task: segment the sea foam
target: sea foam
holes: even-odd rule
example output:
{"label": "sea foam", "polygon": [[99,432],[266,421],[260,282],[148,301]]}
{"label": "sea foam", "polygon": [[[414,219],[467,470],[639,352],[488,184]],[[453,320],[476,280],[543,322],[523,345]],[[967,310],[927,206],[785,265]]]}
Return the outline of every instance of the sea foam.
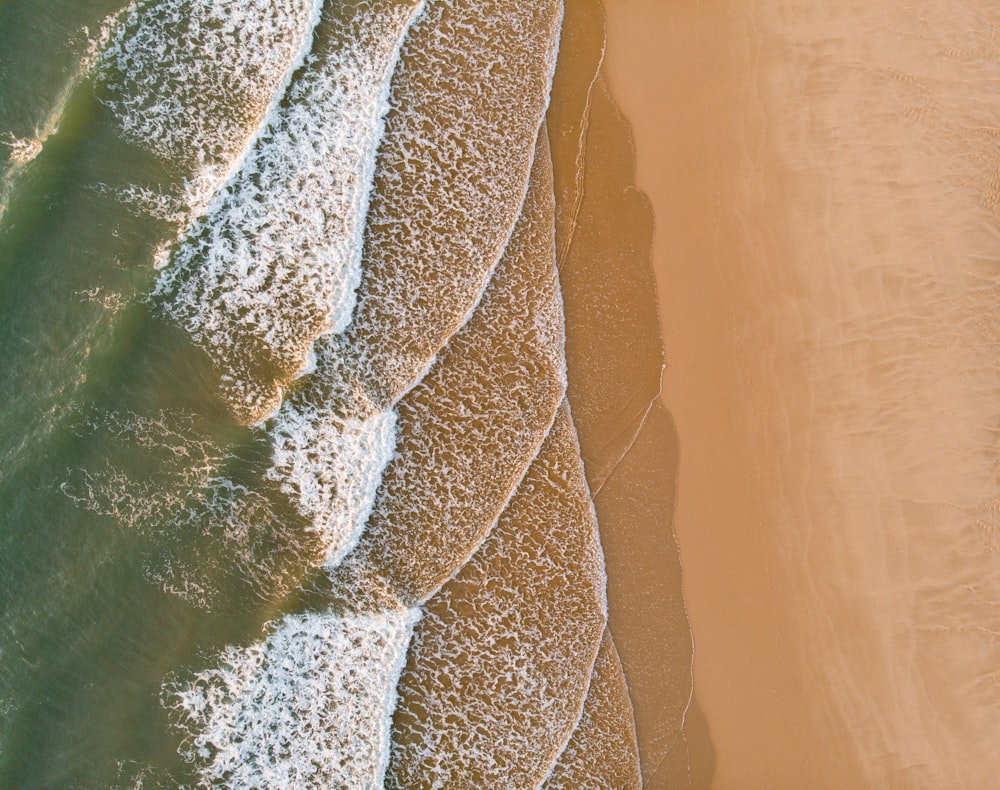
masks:
{"label": "sea foam", "polygon": [[424,617],[416,628],[406,668],[399,681],[400,699],[395,718],[392,755],[386,778],[386,787],[536,787],[547,776],[580,717],[589,680],[606,625],[605,576],[597,528],[568,407],[562,407],[547,439],[495,529],[468,563],[426,604]]}
{"label": "sea foam", "polygon": [[311,613],[286,616],[273,625],[265,639],[248,647],[226,647],[213,666],[188,679],[165,683],[162,698],[185,737],[180,753],[195,767],[201,782],[216,787],[325,787],[380,788],[389,752],[389,735],[396,695],[395,687],[418,610],[403,610],[368,616],[342,618],[332,614]]}
{"label": "sea foam", "polygon": [[548,99],[561,19],[561,3],[553,0],[530,4],[511,0],[487,4],[470,0],[434,0],[412,28],[404,45],[392,86],[392,102],[379,155],[366,232],[365,265],[353,322],[343,335],[333,337],[330,351],[340,357],[339,365],[363,384],[375,402],[388,407],[422,376],[446,340],[463,324],[477,303],[511,233],[525,193],[538,130]]}
{"label": "sea foam", "polygon": [[300,514],[309,521],[311,530],[322,536],[325,563],[333,567],[355,545],[369,516],[382,474],[394,451],[396,414],[391,411],[375,411],[364,418],[339,416],[334,404],[320,397],[312,398],[305,396],[286,401],[270,425],[269,435],[274,442],[272,465],[266,473],[267,478],[278,483],[282,491],[290,496]]}
{"label": "sea foam", "polygon": [[412,605],[427,599],[467,560],[495,522],[538,450],[565,393],[562,310],[555,261],[552,173],[543,131],[523,209],[509,243],[480,304],[468,323],[452,337],[425,377],[397,403],[399,439],[359,545],[330,576],[334,597],[362,610],[373,606],[390,590],[389,602]]}
{"label": "sea foam", "polygon": [[350,321],[360,270],[364,223],[391,78],[405,32],[422,6],[420,2],[363,2],[325,15],[315,32],[314,47],[240,168],[210,202],[201,218],[185,231],[155,290],[164,311],[205,349],[220,370],[227,398],[235,413],[247,422],[255,422],[277,407],[283,386],[304,368],[314,339],[323,332],[340,332]]}
{"label": "sea foam", "polygon": [[13,165],[24,165],[34,160],[41,151],[43,146],[43,140],[37,137],[15,137],[12,133],[8,133],[7,138],[0,140],[0,144],[8,148],[8,162]]}
{"label": "sea foam", "polygon": [[97,63],[104,85],[102,100],[113,110],[125,139],[168,160],[201,172],[202,194],[210,194],[225,177],[233,163],[237,161],[309,47],[311,30],[319,19],[320,0],[149,0],[132,5]]}

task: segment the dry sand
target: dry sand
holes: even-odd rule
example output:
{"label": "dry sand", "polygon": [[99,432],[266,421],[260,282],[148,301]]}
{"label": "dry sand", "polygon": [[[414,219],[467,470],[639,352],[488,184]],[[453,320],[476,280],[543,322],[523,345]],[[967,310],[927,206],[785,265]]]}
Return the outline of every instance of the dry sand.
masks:
{"label": "dry sand", "polygon": [[994,746],[1000,696],[1000,510],[998,494],[1000,195],[1000,11],[952,1],[817,4],[799,0],[607,0],[609,39],[606,67],[612,92],[635,128],[640,187],[651,196],[657,223],[654,248],[667,360],[663,398],[677,422],[681,456],[676,520],[687,604],[695,638],[694,682],[718,757],[713,786],[722,788],[993,787],[1000,781],[1000,755]]}

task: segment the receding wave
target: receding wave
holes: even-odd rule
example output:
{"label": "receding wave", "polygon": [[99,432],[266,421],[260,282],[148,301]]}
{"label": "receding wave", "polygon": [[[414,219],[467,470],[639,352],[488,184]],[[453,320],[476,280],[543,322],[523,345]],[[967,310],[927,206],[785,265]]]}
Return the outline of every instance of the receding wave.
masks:
{"label": "receding wave", "polygon": [[595,520],[569,409],[561,407],[548,438],[500,521],[477,553],[426,605],[426,613],[417,627],[399,686],[400,698],[394,721],[392,755],[386,777],[386,787],[535,787],[547,776],[580,717],[589,679],[605,627],[604,569]]}
{"label": "receding wave", "polygon": [[451,339],[423,380],[397,404],[399,441],[376,498],[373,511],[357,549],[332,574],[333,595],[362,609],[376,605],[377,598],[389,592],[389,601],[413,605],[427,598],[466,561],[496,520],[542,442],[565,392],[564,330],[555,261],[551,165],[543,131],[522,213],[486,293],[469,322]]}

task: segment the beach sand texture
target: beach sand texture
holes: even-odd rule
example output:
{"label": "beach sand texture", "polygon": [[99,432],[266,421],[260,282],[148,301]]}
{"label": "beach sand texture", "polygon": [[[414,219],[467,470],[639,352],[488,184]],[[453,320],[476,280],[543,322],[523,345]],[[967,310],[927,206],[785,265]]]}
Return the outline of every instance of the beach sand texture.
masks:
{"label": "beach sand texture", "polygon": [[1000,689],[1000,583],[996,555],[998,544],[998,208],[1000,204],[1000,8],[959,1],[814,4],[795,0],[710,3],[608,0],[609,36],[606,69],[613,95],[635,128],[639,187],[651,196],[656,219],[654,252],[667,363],[662,398],[676,419],[680,450],[676,526],[695,646],[694,687],[708,723],[717,760],[713,788],[992,787],[1000,774],[995,736]]}

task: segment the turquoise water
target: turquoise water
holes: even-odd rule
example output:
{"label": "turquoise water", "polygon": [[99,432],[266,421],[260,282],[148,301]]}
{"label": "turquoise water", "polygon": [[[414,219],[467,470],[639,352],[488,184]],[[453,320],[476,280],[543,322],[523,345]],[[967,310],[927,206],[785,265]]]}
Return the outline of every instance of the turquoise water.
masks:
{"label": "turquoise water", "polygon": [[[603,563],[568,410],[557,411],[565,393],[562,317],[554,266],[552,173],[538,135],[554,66],[561,11],[559,3],[257,0],[150,0],[138,3],[12,1],[0,4],[0,135],[7,158],[0,184],[0,587],[0,786],[430,786],[474,763],[493,781],[512,781],[503,766],[522,761],[518,782],[538,784],[554,764],[579,715],[604,626]],[[436,698],[477,648],[484,654],[481,672],[463,675],[468,696]],[[535,690],[518,701],[486,692],[499,677]],[[519,583],[537,588],[519,609]],[[506,590],[503,607],[489,604],[498,589]],[[541,538],[521,546],[518,529]],[[574,653],[561,659],[552,636]]]}

